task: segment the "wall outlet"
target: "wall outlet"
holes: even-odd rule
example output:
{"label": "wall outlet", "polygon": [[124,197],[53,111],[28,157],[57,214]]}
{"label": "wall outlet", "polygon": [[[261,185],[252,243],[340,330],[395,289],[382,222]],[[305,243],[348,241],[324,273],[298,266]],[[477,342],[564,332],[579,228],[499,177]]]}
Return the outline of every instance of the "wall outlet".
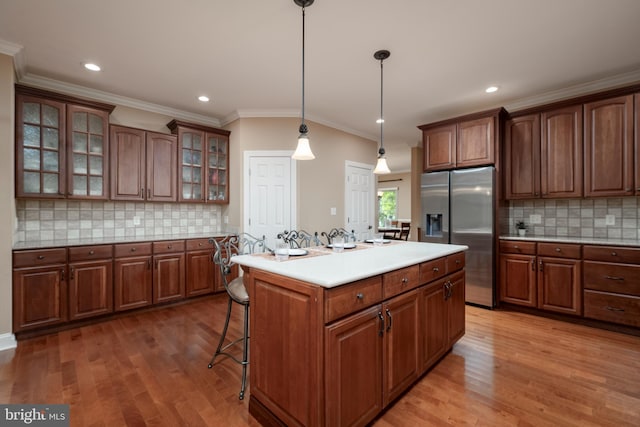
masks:
{"label": "wall outlet", "polygon": [[133,219],[133,225],[139,225],[141,224],[141,220],[139,216],[134,216]]}
{"label": "wall outlet", "polygon": [[330,215],[335,216],[337,214],[337,210],[336,207],[331,207],[330,210]]}
{"label": "wall outlet", "polygon": [[541,224],[541,215],[537,214],[532,214],[531,216],[530,214],[529,222],[532,224]]}
{"label": "wall outlet", "polygon": [[605,225],[615,225],[615,215],[611,214],[607,214],[605,217]]}

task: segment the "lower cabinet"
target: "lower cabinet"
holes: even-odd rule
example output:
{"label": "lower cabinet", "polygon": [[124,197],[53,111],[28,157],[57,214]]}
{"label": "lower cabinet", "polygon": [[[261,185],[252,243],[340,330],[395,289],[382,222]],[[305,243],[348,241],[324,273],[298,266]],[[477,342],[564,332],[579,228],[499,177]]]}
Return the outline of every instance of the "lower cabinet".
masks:
{"label": "lower cabinet", "polygon": [[12,291],[13,303],[13,331],[17,332],[61,324],[68,320],[67,280],[66,273],[66,248],[59,249],[35,250],[17,252],[13,254],[13,287]]}
{"label": "lower cabinet", "polygon": [[121,311],[147,306],[152,304],[152,252],[151,243],[141,243],[139,244],[121,244],[115,245],[114,252],[115,259],[114,264],[114,310]]}
{"label": "lower cabinet", "polygon": [[209,243],[209,239],[191,239],[186,242],[186,296],[189,297],[205,294],[213,292],[216,284],[216,273],[219,269],[213,261],[212,253],[214,248],[213,244]]}
{"label": "lower cabinet", "polygon": [[86,246],[69,248],[69,320],[86,318],[106,314],[113,312],[113,245],[100,245],[98,246]]}
{"label": "lower cabinet", "polygon": [[571,244],[541,243],[517,241],[501,241],[500,246],[500,301],[551,311],[575,315],[582,315],[582,274],[581,245]]}
{"label": "lower cabinet", "polygon": [[185,297],[185,243],[183,239],[179,241],[166,241],[153,243],[153,262],[154,266],[153,273],[153,303],[159,303],[182,299]]}

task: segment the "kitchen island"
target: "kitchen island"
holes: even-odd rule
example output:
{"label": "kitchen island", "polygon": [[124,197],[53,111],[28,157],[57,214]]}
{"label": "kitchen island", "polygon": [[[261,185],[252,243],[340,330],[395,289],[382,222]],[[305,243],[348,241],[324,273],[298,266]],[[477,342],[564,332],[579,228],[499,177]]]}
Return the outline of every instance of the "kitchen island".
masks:
{"label": "kitchen island", "polygon": [[325,248],[309,248],[308,255],[277,262],[272,255],[264,254],[235,256],[233,261],[242,266],[250,299],[250,413],[264,425],[319,426],[366,425],[407,389],[445,354],[464,333],[464,253],[466,246],[394,241],[381,246],[361,243],[339,254]]}

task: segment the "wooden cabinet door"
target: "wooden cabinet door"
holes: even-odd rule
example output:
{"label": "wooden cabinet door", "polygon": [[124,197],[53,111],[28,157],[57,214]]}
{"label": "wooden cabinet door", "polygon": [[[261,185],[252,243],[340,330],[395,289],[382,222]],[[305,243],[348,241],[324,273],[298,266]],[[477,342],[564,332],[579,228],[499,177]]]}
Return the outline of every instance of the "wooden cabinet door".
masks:
{"label": "wooden cabinet door", "polygon": [[177,157],[177,138],[173,135],[148,132],[146,134],[146,199],[150,201],[160,201],[169,202],[177,200],[177,172],[178,168]]}
{"label": "wooden cabinet door", "polygon": [[139,201],[145,199],[146,188],[145,171],[146,167],[145,150],[145,131],[113,125],[110,128],[111,162],[111,199],[116,200],[130,200]]}
{"label": "wooden cabinet door", "polygon": [[42,267],[17,269],[13,269],[13,331],[17,332],[30,329],[58,324],[67,321],[67,283],[65,279],[65,264]]}
{"label": "wooden cabinet door", "polygon": [[495,157],[494,153],[495,147],[495,131],[494,116],[461,122],[457,125],[456,163],[456,167],[460,168],[474,166],[491,165],[495,163]]}
{"label": "wooden cabinet door", "polygon": [[109,195],[108,189],[109,179],[109,141],[108,124],[109,116],[108,112],[81,106],[67,105],[67,139],[68,181],[67,190],[69,198],[93,199],[106,200]]}
{"label": "wooden cabinet door", "polygon": [[223,204],[229,202],[228,185],[229,155],[229,141],[228,136],[220,135],[212,133],[206,133],[206,170],[207,182],[206,180],[207,201],[211,203],[216,203]]}
{"label": "wooden cabinet door", "polygon": [[500,300],[504,302],[533,307],[537,307],[536,277],[537,264],[535,255],[503,254],[500,257]]}
{"label": "wooden cabinet door", "polygon": [[153,303],[165,302],[184,298],[185,294],[185,257],[184,253],[176,254],[154,255],[153,286]]}
{"label": "wooden cabinet door", "polygon": [[541,193],[543,198],[581,197],[583,193],[583,181],[582,170],[583,162],[582,149],[583,145],[582,136],[582,104],[541,113]]}
{"label": "wooden cabinet door", "polygon": [[116,259],[114,263],[114,310],[119,311],[126,310],[146,306],[152,304],[152,261],[151,256],[145,256],[143,257],[133,257]]}
{"label": "wooden cabinet door", "polygon": [[390,300],[382,305],[382,310],[385,321],[384,350],[383,357],[383,406],[387,405],[402,393],[410,385],[417,379],[418,375],[419,307],[417,295],[417,291],[414,290]]}
{"label": "wooden cabinet door", "polygon": [[589,103],[584,105],[585,133],[584,137],[585,197],[604,196],[629,196],[634,194],[633,147],[633,96],[629,95],[606,100]]}
{"label": "wooden cabinet door", "polygon": [[466,329],[465,324],[465,272],[460,272],[450,276],[449,281],[448,311],[447,320],[448,318],[448,347],[450,347],[464,335]]}
{"label": "wooden cabinet door", "polygon": [[445,287],[446,279],[442,279],[419,290],[420,314],[419,318],[420,322],[420,338],[419,345],[420,373],[424,372],[432,366],[446,352],[448,343],[446,315],[447,317],[447,305]]}
{"label": "wooden cabinet door", "polygon": [[505,125],[505,199],[528,199],[540,197],[540,114],[533,114],[508,120]]}
{"label": "wooden cabinet door", "polygon": [[570,314],[578,315],[582,315],[582,276],[581,272],[582,268],[582,261],[578,260],[560,258],[538,257],[538,308],[553,311]]}
{"label": "wooden cabinet door", "polygon": [[69,263],[69,316],[71,320],[95,316],[109,313],[113,311],[113,260],[79,262]]}
{"label": "wooden cabinet door", "polygon": [[205,195],[205,176],[204,172],[206,167],[205,132],[198,130],[178,127],[178,141],[180,161],[180,170],[178,176],[178,181],[179,201],[204,201]]}
{"label": "wooden cabinet door", "polygon": [[456,124],[452,124],[435,128],[423,130],[423,166],[424,172],[452,169],[456,166],[456,151],[457,129]]}
{"label": "wooden cabinet door", "polygon": [[219,270],[218,266],[212,261],[212,250],[191,251],[186,253],[186,295],[187,297],[205,294],[213,292],[215,287],[216,270]]}
{"label": "wooden cabinet door", "polygon": [[325,328],[325,403],[326,407],[325,426],[364,426],[374,418],[383,408],[382,396],[383,348],[384,321],[382,317],[381,306],[377,305],[335,323]]}
{"label": "wooden cabinet door", "polygon": [[15,137],[16,145],[15,155],[16,165],[16,197],[34,197],[63,198],[66,194],[65,152],[66,108],[65,103],[38,97],[20,94],[16,94],[16,133]]}

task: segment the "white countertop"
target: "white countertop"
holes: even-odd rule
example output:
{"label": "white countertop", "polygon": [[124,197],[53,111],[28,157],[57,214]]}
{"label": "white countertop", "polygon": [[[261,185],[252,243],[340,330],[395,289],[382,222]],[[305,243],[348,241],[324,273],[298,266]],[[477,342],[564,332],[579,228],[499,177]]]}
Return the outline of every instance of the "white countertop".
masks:
{"label": "white countertop", "polygon": [[302,257],[290,257],[285,261],[277,262],[273,256],[266,257],[262,255],[244,255],[233,257],[232,260],[237,264],[258,269],[329,288],[352,282],[462,251],[467,250],[468,246],[414,242],[398,242],[394,241],[389,244],[375,246],[365,243],[358,243],[358,249],[346,249],[341,253],[330,252],[325,249],[308,249],[311,251],[318,250],[328,253],[327,255]]}
{"label": "white countertop", "polygon": [[498,238],[502,240],[517,240],[521,241],[544,242],[569,243],[582,244],[607,245],[620,246],[640,247],[640,241],[635,239],[588,238],[584,237],[571,237],[543,236],[527,235],[523,237],[518,235],[502,235]]}

